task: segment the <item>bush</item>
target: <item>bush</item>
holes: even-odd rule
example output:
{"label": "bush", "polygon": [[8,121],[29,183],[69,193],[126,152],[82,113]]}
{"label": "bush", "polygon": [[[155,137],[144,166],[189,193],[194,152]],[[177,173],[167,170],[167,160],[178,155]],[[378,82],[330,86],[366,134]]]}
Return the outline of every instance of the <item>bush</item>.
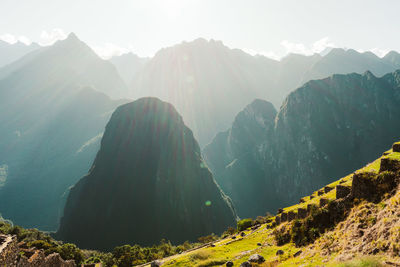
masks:
{"label": "bush", "polygon": [[274,236],[274,238],[278,246],[281,246],[291,241],[291,236],[289,232],[285,227],[281,227],[280,229],[275,229],[273,233],[272,233]]}
{"label": "bush", "polygon": [[217,239],[218,241],[218,236],[214,235],[216,234],[212,234],[210,235],[198,238],[198,241],[203,244],[204,244],[216,241]]}
{"label": "bush", "polygon": [[84,259],[84,256],[82,252],[75,244],[67,243],[60,246],[58,247],[56,251],[56,252],[60,254],[61,257],[65,260],[74,260],[77,265],[82,263]]}
{"label": "bush", "polygon": [[250,218],[246,218],[248,219],[243,219],[237,222],[237,229],[238,231],[242,231],[250,227],[254,224],[254,221]]}

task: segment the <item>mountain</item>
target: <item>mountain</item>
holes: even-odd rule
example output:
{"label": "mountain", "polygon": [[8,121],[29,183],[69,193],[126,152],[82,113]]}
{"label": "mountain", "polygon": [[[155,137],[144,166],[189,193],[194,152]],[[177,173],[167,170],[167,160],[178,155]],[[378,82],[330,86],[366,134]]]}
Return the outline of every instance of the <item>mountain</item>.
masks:
{"label": "mountain", "polygon": [[274,72],[276,61],[261,57],[253,57],[237,49],[229,49],[219,41],[200,39],[190,42],[185,42],[159,51],[144,67],[137,75],[133,83],[133,97],[154,96],[173,104],[183,116],[185,121],[194,132],[196,138],[202,146],[209,142],[216,133],[229,127],[235,113],[242,108],[256,96],[261,97],[268,94],[273,98],[275,92],[265,92],[272,77],[264,73]]}
{"label": "mountain", "polygon": [[400,224],[399,218],[400,214],[400,142],[396,142],[389,151],[385,151],[383,155],[366,166],[341,178],[332,178],[333,183],[325,185],[309,195],[303,195],[300,203],[279,210],[277,214],[251,221],[239,231],[224,236],[220,239],[213,242],[213,246],[204,246],[188,253],[179,254],[157,261],[164,266],[206,266],[211,264],[221,266],[365,266],[397,266],[400,262],[398,254],[400,238],[398,231]]}
{"label": "mountain", "polygon": [[10,44],[1,40],[0,41],[0,68],[17,60],[28,53],[40,48],[39,44],[34,43],[27,45],[21,42],[13,43],[15,44]]}
{"label": "mountain", "polygon": [[332,177],[339,177],[360,167],[373,159],[389,144],[400,137],[400,70],[377,78],[370,71],[363,74],[336,75],[320,80],[310,81],[290,94],[274,118],[275,111],[270,103],[258,100],[249,105],[245,110],[239,113],[230,129],[217,135],[213,142],[204,148],[203,155],[217,182],[226,194],[231,197],[240,217],[255,217],[268,211],[272,212],[284,205],[295,203],[299,198],[332,181]]}
{"label": "mountain", "polygon": [[280,61],[276,61],[262,56],[252,56],[238,49],[229,49],[221,41],[198,39],[191,42],[186,42],[162,49],[137,72],[131,85],[132,97],[154,96],[171,103],[175,106],[191,129],[202,147],[210,143],[217,133],[228,129],[232,123],[235,115],[249,103],[257,98],[268,100],[278,109],[288,94],[310,80],[319,79],[336,74],[363,73],[368,70],[378,76],[394,71],[399,67],[397,57],[380,58],[370,52],[360,53],[354,50],[332,49],[322,56],[318,54],[307,56],[295,54],[290,54]]}
{"label": "mountain", "polygon": [[341,48],[333,48],[328,54],[312,65],[312,66],[303,77],[303,83],[304,83],[312,79],[321,79],[329,76],[333,74],[347,74],[355,72],[356,73],[363,73],[366,71],[371,71],[374,75],[381,76],[389,72],[391,72],[397,69],[398,65],[377,56],[373,53],[368,51],[368,52],[361,53],[351,49],[346,50]]}
{"label": "mountain", "polygon": [[230,226],[235,224],[235,215],[229,199],[221,192],[201,157],[200,149],[190,129],[186,127],[182,119],[173,106],[154,98],[144,98],[118,107],[110,119],[101,142],[101,147],[89,173],[80,180],[70,191],[57,237],[65,241],[73,242],[83,247],[108,250],[117,245],[132,243],[143,245],[152,245],[164,238],[174,243],[181,243],[187,240],[195,240],[199,237],[212,233],[220,233]]}
{"label": "mountain", "polygon": [[17,224],[27,227],[37,227],[44,230],[53,230],[57,229],[66,198],[65,192],[71,186],[88,170],[99,148],[102,134],[109,118],[116,107],[126,102],[126,100],[113,100],[90,85],[96,85],[103,91],[112,91],[123,83],[111,64],[98,58],[91,50],[74,35],[70,35],[68,39],[61,41],[50,47],[38,49],[2,69],[0,83],[0,155],[1,180],[0,185],[0,214]]}
{"label": "mountain", "polygon": [[[121,98],[127,96],[127,87],[119,75],[115,67],[110,62],[103,60],[96,55],[92,49],[83,42],[79,40],[75,34],[71,33],[67,39],[57,42],[53,45],[48,47],[43,47],[30,53],[18,60],[0,69],[0,80],[7,78],[9,81],[13,77],[21,77],[22,74],[29,75],[24,77],[23,81],[18,81],[19,84],[12,84],[9,86],[22,86],[26,87],[43,86],[41,83],[44,75],[48,77],[48,83],[57,83],[61,80],[65,84],[71,84],[79,86],[89,86],[114,98]],[[24,84],[25,79],[30,85]],[[67,81],[66,77],[70,78]]]}
{"label": "mountain", "polygon": [[116,67],[119,74],[126,84],[132,84],[136,74],[138,73],[138,71],[142,69],[144,65],[149,59],[150,58],[142,58],[132,53],[127,53],[122,55],[112,57],[112,58],[108,60]]}
{"label": "mountain", "polygon": [[384,61],[388,62],[388,64],[392,64],[393,65],[397,68],[400,68],[400,54],[398,52],[394,51],[390,51],[390,52],[386,54],[383,58]]}

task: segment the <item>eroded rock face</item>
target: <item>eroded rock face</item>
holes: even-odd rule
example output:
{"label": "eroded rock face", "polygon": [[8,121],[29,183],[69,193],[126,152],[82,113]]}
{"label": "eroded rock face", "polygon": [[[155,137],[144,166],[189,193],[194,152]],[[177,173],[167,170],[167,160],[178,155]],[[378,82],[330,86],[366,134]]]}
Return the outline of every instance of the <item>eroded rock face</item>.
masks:
{"label": "eroded rock face", "polygon": [[199,147],[190,129],[185,126],[181,117],[171,105],[154,98],[144,98],[119,107],[113,114],[106,128],[98,154],[88,175],[82,178],[71,190],[57,236],[63,240],[73,242],[83,248],[92,248],[106,250],[122,244],[131,244],[152,245],[164,238],[174,243],[182,243],[187,240],[195,240],[199,237],[213,233],[221,233],[229,226],[235,225],[236,217],[229,199],[220,190],[202,159]]}
{"label": "eroded rock face", "polygon": [[[230,196],[236,205],[239,217],[255,217],[268,211],[273,212],[282,206],[289,206],[296,203],[300,197],[307,195],[340,177],[342,177],[376,158],[396,140],[400,131],[400,70],[378,78],[368,71],[363,75],[354,74],[344,75],[337,75],[321,80],[310,81],[289,95],[274,118],[270,109],[258,109],[252,104],[238,115],[230,130],[219,134],[204,150],[205,158],[221,188]],[[246,139],[235,133],[239,130],[244,133],[251,132],[261,133]],[[332,189],[324,188],[318,195],[323,195]],[[247,110],[258,110],[252,114]],[[268,118],[262,120],[256,118]]]}

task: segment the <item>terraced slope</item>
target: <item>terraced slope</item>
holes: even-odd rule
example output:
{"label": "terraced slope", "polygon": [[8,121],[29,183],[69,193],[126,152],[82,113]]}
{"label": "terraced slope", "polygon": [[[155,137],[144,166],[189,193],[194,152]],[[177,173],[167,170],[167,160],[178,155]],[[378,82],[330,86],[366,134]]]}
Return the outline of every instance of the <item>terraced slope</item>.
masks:
{"label": "terraced slope", "polygon": [[400,142],[398,142],[380,158],[354,173],[340,179],[301,199],[299,204],[279,210],[276,216],[269,218],[268,223],[258,225],[199,249],[162,260],[162,266],[224,266],[230,260],[237,267],[249,259],[252,254],[259,254],[266,260],[261,263],[250,263],[254,266],[336,266],[342,262],[360,258],[360,262],[371,262],[395,266],[400,263],[400,192],[399,188],[400,174]]}

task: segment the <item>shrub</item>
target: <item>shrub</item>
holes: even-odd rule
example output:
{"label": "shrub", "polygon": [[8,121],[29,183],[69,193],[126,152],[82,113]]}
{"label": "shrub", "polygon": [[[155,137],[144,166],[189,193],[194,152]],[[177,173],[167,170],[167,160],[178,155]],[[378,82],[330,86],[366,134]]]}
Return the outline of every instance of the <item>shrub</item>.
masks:
{"label": "shrub", "polygon": [[79,264],[83,262],[84,258],[84,256],[82,252],[75,244],[67,243],[60,246],[57,249],[57,251],[64,260],[74,260],[76,264]]}
{"label": "shrub", "polygon": [[237,222],[237,229],[238,231],[242,231],[250,227],[254,224],[254,221],[250,218],[246,218],[248,219],[243,219]]}
{"label": "shrub", "polygon": [[200,243],[204,244],[212,242],[218,240],[218,236],[214,235],[216,234],[212,234],[207,236],[201,237],[199,237],[198,240]]}

